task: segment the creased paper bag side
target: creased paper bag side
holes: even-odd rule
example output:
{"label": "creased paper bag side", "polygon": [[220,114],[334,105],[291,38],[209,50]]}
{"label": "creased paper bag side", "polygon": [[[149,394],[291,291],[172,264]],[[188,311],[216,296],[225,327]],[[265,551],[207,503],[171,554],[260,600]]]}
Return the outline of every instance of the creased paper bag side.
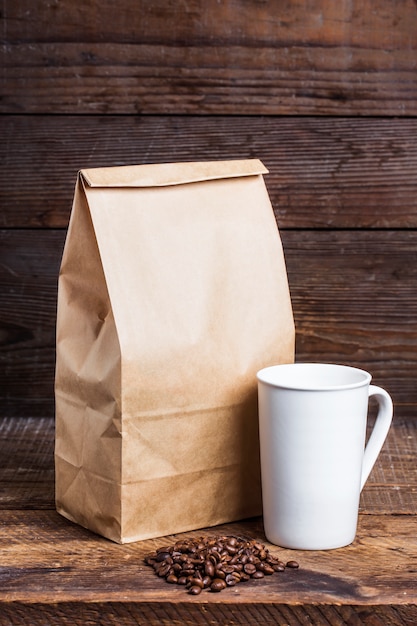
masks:
{"label": "creased paper bag side", "polygon": [[292,361],[294,357],[294,327],[282,246],[267,192],[261,175],[153,189],[86,189],[114,315],[122,354],[122,468],[121,473],[122,541],[131,541],[239,519],[261,513],[256,393],[256,371],[267,365]]}
{"label": "creased paper bag side", "polygon": [[59,282],[57,321],[57,355],[55,384],[56,400],[56,436],[55,455],[56,477],[56,505],[59,512],[71,520],[116,540],[120,540],[121,524],[121,410],[120,401],[121,367],[120,349],[111,306],[92,224],[82,185],[78,180],[61,267]]}

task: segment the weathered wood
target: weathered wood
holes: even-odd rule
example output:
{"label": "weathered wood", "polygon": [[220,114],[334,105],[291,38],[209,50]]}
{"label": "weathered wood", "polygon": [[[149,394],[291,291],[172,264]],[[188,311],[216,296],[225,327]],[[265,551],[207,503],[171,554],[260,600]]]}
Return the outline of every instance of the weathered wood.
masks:
{"label": "weathered wood", "polygon": [[175,113],[258,114],[415,115],[417,111],[416,51],[417,43],[417,16],[413,0],[398,2],[362,0],[341,4],[327,0],[311,3],[287,1],[276,3],[247,0],[172,2],[168,0],[154,2],[122,0],[116,4],[94,0],[81,6],[68,0],[44,3],[39,0],[8,1],[3,6],[2,77],[0,111],[8,113]]}
{"label": "weathered wood", "polygon": [[[21,624],[111,624],[208,624],[213,622],[228,624],[322,624],[383,626],[387,624],[410,626],[417,618],[417,542],[415,538],[415,525],[417,485],[414,460],[417,453],[416,420],[401,421],[395,420],[385,445],[363,493],[357,536],[352,546],[332,551],[292,551],[266,543],[261,518],[188,533],[184,536],[199,536],[204,533],[244,535],[264,542],[271,552],[284,560],[297,559],[301,569],[264,578],[261,583],[252,581],[216,594],[204,592],[198,597],[189,596],[183,588],[167,584],[142,563],[144,555],[160,546],[172,544],[179,536],[171,536],[120,546],[65,520],[53,510],[53,419],[4,419],[0,420],[0,543],[2,547],[0,569],[0,624],[10,626]],[[412,487],[415,499],[393,501],[384,497],[393,490],[402,494]],[[363,505],[371,489],[377,495],[368,511]],[[38,498],[42,491],[46,499]],[[38,510],[43,506],[52,510]]]}
{"label": "weathered wood", "polygon": [[[395,417],[386,441],[373,468],[366,484],[361,494],[360,511],[364,513],[407,514],[417,515],[417,474],[415,466],[415,459],[417,455],[417,420],[414,413],[414,417],[402,420]],[[369,427],[374,422],[369,419]]]}
{"label": "weathered wood", "polygon": [[77,172],[81,168],[158,162],[260,158],[271,171],[265,178],[280,228],[417,228],[417,119],[384,119],[243,117],[91,116],[1,116],[0,121],[2,140],[0,144],[0,199],[2,227],[67,227]]}
{"label": "weathered wood", "polygon": [[[54,604],[58,602],[92,603],[132,603],[138,608],[147,603],[158,603],[160,610],[174,605],[180,616],[194,605],[211,605],[225,616],[231,611],[251,606],[252,615],[257,616],[275,605],[285,605],[289,611],[296,605],[369,606],[378,605],[382,607],[417,604],[417,547],[414,516],[376,515],[361,515],[354,543],[342,549],[310,552],[285,550],[266,542],[261,519],[229,524],[209,529],[121,546],[112,543],[70,523],[53,511],[1,511],[0,539],[2,546],[0,609],[12,602]],[[261,580],[240,584],[219,594],[204,592],[199,597],[190,597],[182,587],[168,584],[143,563],[144,556],[157,547],[169,545],[182,536],[200,536],[204,534],[235,534],[257,539],[283,560],[297,559],[300,569],[276,574]]]}
{"label": "weathered wood", "polygon": [[1,417],[0,422],[0,509],[54,509],[54,438],[55,434],[53,418],[15,418]]}
{"label": "weathered wood", "polygon": [[18,415],[18,407],[26,407],[21,415],[53,415],[53,387],[55,360],[55,330],[57,283],[60,260],[62,253],[65,231],[12,231],[6,230],[0,232],[0,277],[1,311],[0,331],[1,335],[0,358],[2,365],[2,375],[0,381],[0,394],[3,415]]}
{"label": "weathered wood", "polygon": [[79,601],[48,604],[14,602],[1,605],[0,626],[20,626],[24,624],[83,626],[87,624],[100,624],[100,626],[166,626],[188,626],[220,624],[226,626],[241,626],[262,624],[266,626],[306,626],[328,624],[332,626],[414,626],[417,620],[417,606],[413,604],[384,606],[372,605],[331,605],[325,604],[300,606],[272,603],[265,605],[246,603],[233,604],[213,603],[192,603],[148,602],[144,603],[122,602],[109,602],[91,603]]}
{"label": "weathered wood", "polygon": [[417,374],[416,362],[411,356],[411,362],[407,356],[416,351],[417,334],[413,311],[417,304],[415,289],[417,274],[417,241],[415,231],[357,231],[313,231],[283,231],[282,237],[287,260],[287,267],[297,329],[297,359],[347,362],[368,369],[374,376],[375,383],[386,387],[393,395],[400,413],[400,404],[414,403],[408,386]]}
{"label": "weathered wood", "polygon": [[[282,235],[297,332],[297,359],[348,363],[368,369],[374,375],[374,382],[387,388],[393,394],[397,416],[413,415],[417,404],[417,391],[415,383],[417,372],[417,331],[414,321],[417,316],[417,231],[282,231]],[[57,278],[65,234],[64,230],[0,230],[0,290],[2,302],[0,358],[5,365],[0,382],[0,392],[4,415],[53,415],[53,383],[55,356],[55,323]]]}
{"label": "weathered wood", "polygon": [[[73,3],[69,0],[4,0],[0,14],[2,33],[0,92],[0,273],[0,400],[3,417],[0,421],[0,626],[23,624],[163,624],[249,624],[407,626],[417,624],[417,547],[415,528],[417,508],[416,444],[417,308],[417,121],[409,116],[417,115],[417,13],[415,0],[355,0],[351,3],[245,0],[170,0]],[[63,519],[54,510],[54,442],[53,395],[56,281],[78,168],[153,162],[260,157],[271,171],[266,181],[282,235],[297,328],[297,359],[346,362],[371,370],[375,383],[386,387],[394,396],[395,418],[389,436],[361,496],[358,534],[352,546],[329,552],[292,552],[269,546],[274,553],[299,560],[301,569],[213,594],[193,597],[157,578],[143,563],[143,554],[174,539],[170,537],[119,547]],[[265,541],[261,518],[216,528],[215,532],[243,534]]]}
{"label": "weathered wood", "polygon": [[[0,419],[0,510],[38,509],[54,509],[54,418],[6,418]],[[366,514],[417,514],[417,474],[415,468],[415,459],[417,455],[417,418],[403,420],[395,418],[387,439],[361,495],[360,512]]]}

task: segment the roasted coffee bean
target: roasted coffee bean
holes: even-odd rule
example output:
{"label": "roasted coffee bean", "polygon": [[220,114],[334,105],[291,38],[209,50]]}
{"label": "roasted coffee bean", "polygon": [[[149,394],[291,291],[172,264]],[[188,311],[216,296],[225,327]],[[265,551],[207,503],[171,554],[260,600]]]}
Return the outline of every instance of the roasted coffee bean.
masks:
{"label": "roasted coffee bean", "polygon": [[186,577],[186,578],[190,577],[190,578],[194,576],[195,571],[194,568],[190,570],[188,569],[182,569],[179,574],[181,578],[182,577]]}
{"label": "roasted coffee bean", "polygon": [[276,563],[278,564],[271,566],[274,568],[274,572],[283,572],[285,569],[285,565],[281,565],[281,563]]}
{"label": "roasted coffee bean", "polygon": [[144,562],[153,568],[156,575],[170,583],[185,586],[189,593],[196,595],[202,592],[202,588],[218,592],[224,589],[249,580],[260,580],[266,575],[271,575],[278,571],[283,571],[287,568],[295,569],[299,566],[295,560],[288,561],[286,565],[277,558],[270,554],[265,545],[259,542],[232,536],[208,537],[178,541],[172,546],[159,548],[156,552],[144,556]]}
{"label": "roasted coffee bean", "polygon": [[220,567],[216,567],[214,577],[220,579],[225,579],[226,575],[226,574]]}
{"label": "roasted coffee bean", "polygon": [[269,564],[265,562],[261,562],[259,566],[259,570],[263,572],[266,575],[272,575],[274,572],[274,568]]}
{"label": "roasted coffee bean", "polygon": [[243,568],[245,573],[249,575],[252,575],[256,570],[256,566],[252,563],[246,563]]}
{"label": "roasted coffee bean", "polygon": [[278,561],[278,562],[273,564],[272,566],[275,572],[281,572],[285,570],[285,563],[281,562],[283,561]]}
{"label": "roasted coffee bean", "polygon": [[174,584],[178,584],[178,579],[174,574],[170,574],[166,577],[166,581],[169,583]]}
{"label": "roasted coffee bean", "polygon": [[169,558],[171,558],[171,554],[169,552],[165,551],[158,551],[156,558],[156,561],[159,562],[163,561]]}
{"label": "roasted coffee bean", "polygon": [[207,576],[214,577],[215,568],[212,562],[208,560],[206,560],[204,564],[204,570]]}
{"label": "roasted coffee bean", "polygon": [[227,575],[225,580],[228,587],[229,586],[233,586],[239,583],[240,581],[240,575],[237,574],[237,573],[233,573]]}
{"label": "roasted coffee bean", "polygon": [[170,564],[166,563],[162,563],[160,567],[158,567],[157,572],[159,577],[165,577],[169,572],[170,574],[170,568],[171,570]]}
{"label": "roasted coffee bean", "polygon": [[188,552],[188,545],[185,543],[180,543],[182,544],[178,544],[177,548],[179,552],[186,553]]}
{"label": "roasted coffee bean", "polygon": [[203,580],[204,589],[210,586],[212,582],[212,578],[209,576],[204,576],[202,580]]}
{"label": "roasted coffee bean", "polygon": [[190,562],[181,563],[182,567],[181,571],[187,572],[186,571],[192,572],[196,569],[194,565]]}
{"label": "roasted coffee bean", "polygon": [[212,583],[210,587],[211,590],[215,592],[219,592],[224,589],[225,589],[227,585],[224,579],[215,578]]}

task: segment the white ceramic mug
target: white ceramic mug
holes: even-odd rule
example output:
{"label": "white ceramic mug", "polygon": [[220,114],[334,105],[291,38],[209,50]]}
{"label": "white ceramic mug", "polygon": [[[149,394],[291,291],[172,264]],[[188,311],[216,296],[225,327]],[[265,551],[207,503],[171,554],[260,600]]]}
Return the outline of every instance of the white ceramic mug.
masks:
{"label": "white ceramic mug", "polygon": [[[389,394],[381,388],[370,384],[371,376],[368,372],[348,366],[316,363],[299,363],[273,366],[260,370],[257,375],[258,385],[260,446],[264,524],[265,535],[270,542],[283,547],[309,550],[330,549],[345,546],[354,541],[357,525],[360,493],[378,456],[389,430],[392,419],[393,407]],[[365,448],[369,396],[374,396],[378,403],[378,414],[371,435]]]}

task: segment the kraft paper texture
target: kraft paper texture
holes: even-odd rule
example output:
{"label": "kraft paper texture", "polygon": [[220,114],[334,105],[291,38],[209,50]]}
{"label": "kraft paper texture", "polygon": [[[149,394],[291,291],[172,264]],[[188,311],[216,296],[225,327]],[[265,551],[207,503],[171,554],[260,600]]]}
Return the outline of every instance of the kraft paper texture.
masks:
{"label": "kraft paper texture", "polygon": [[57,325],[56,400],[56,508],[62,515],[114,541],[123,543],[220,524],[261,514],[256,372],[265,366],[294,360],[294,326],[285,263],[279,234],[263,177],[267,171],[259,160],[133,166],[87,170],[79,172],[59,280]]}

